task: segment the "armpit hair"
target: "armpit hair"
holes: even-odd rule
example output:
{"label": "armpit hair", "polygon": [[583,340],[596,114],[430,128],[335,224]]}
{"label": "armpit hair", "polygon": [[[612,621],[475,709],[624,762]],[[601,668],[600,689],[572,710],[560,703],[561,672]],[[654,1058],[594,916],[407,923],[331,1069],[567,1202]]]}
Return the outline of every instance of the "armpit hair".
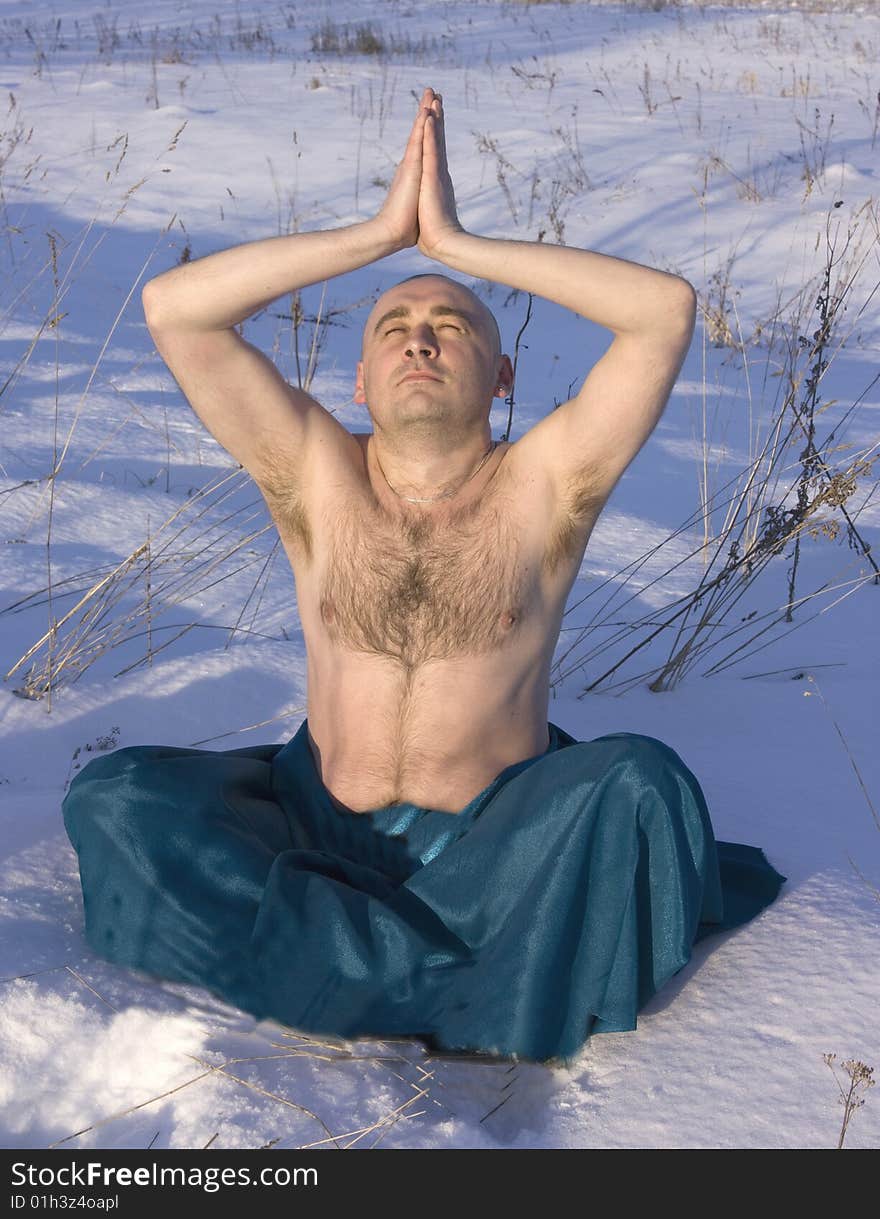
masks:
{"label": "armpit hair", "polygon": [[257,447],[256,471],[252,475],[266,502],[267,506],[283,540],[293,540],[299,543],[308,559],[313,556],[313,536],[300,486],[293,470],[293,463],[283,449],[272,445],[266,441],[260,441]]}
{"label": "armpit hair", "polygon": [[560,510],[549,531],[544,563],[545,569],[552,573],[560,563],[575,556],[581,558],[593,527],[608,497],[607,493],[601,487],[594,467],[589,467],[569,476],[561,500]]}

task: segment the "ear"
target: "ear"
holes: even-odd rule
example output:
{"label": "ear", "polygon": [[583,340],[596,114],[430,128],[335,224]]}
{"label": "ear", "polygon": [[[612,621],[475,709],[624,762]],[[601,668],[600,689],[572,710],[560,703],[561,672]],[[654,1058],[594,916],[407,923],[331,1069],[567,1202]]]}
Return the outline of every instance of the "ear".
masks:
{"label": "ear", "polygon": [[495,396],[504,397],[508,396],[512,389],[513,385],[513,367],[510,358],[506,355],[502,355],[499,360],[497,372]]}
{"label": "ear", "polygon": [[356,371],[356,381],[353,402],[357,404],[366,404],[366,396],[364,378],[364,369],[362,361],[358,361]]}

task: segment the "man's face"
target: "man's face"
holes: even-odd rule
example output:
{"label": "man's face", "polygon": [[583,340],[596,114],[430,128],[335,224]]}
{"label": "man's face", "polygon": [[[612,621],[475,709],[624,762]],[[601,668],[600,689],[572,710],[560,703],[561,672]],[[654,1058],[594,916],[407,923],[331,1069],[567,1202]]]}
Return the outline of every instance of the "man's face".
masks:
{"label": "man's face", "polygon": [[468,289],[442,276],[433,275],[399,284],[384,294],[372,310],[364,330],[362,360],[358,366],[355,402],[367,403],[375,424],[393,430],[422,423],[432,430],[439,425],[468,429],[487,420],[490,403],[500,384],[510,385],[509,360],[500,354],[496,327],[487,309]]}

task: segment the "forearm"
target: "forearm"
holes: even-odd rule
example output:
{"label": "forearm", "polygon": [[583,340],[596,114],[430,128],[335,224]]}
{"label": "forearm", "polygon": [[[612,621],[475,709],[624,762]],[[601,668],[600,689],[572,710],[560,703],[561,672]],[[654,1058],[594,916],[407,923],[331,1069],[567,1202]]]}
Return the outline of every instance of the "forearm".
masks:
{"label": "forearm", "polygon": [[482,237],[462,231],[444,236],[442,246],[429,255],[454,270],[539,295],[569,309],[619,334],[667,326],[680,328],[693,322],[695,296],[691,285],[681,277],[612,256],[565,246]]}
{"label": "forearm", "polygon": [[160,274],[145,284],[142,299],[148,325],[199,330],[229,329],[283,295],[372,263],[403,247],[389,236],[388,230],[374,219],[340,229],[274,237],[241,244],[203,257]]}

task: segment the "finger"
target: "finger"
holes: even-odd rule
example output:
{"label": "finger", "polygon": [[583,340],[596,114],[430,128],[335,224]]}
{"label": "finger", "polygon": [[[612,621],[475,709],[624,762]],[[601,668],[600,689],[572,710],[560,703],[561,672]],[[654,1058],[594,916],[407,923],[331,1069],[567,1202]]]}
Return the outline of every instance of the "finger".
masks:
{"label": "finger", "polygon": [[439,158],[439,151],[437,125],[438,121],[436,114],[432,108],[425,111],[425,123],[423,131],[423,157],[433,162],[437,162]]}
{"label": "finger", "polygon": [[414,121],[410,137],[411,141],[421,143],[428,114],[427,109],[421,108]]}
{"label": "finger", "polygon": [[404,155],[406,159],[421,159],[427,113],[426,109],[421,106],[413,123]]}
{"label": "finger", "polygon": [[421,97],[418,102],[419,112],[425,112],[430,110],[435,95],[433,91],[430,87],[426,87],[423,91]]}
{"label": "finger", "polygon": [[432,105],[432,113],[434,120],[434,140],[439,167],[444,170],[448,170],[445,133],[445,120],[441,95],[437,94]]}

